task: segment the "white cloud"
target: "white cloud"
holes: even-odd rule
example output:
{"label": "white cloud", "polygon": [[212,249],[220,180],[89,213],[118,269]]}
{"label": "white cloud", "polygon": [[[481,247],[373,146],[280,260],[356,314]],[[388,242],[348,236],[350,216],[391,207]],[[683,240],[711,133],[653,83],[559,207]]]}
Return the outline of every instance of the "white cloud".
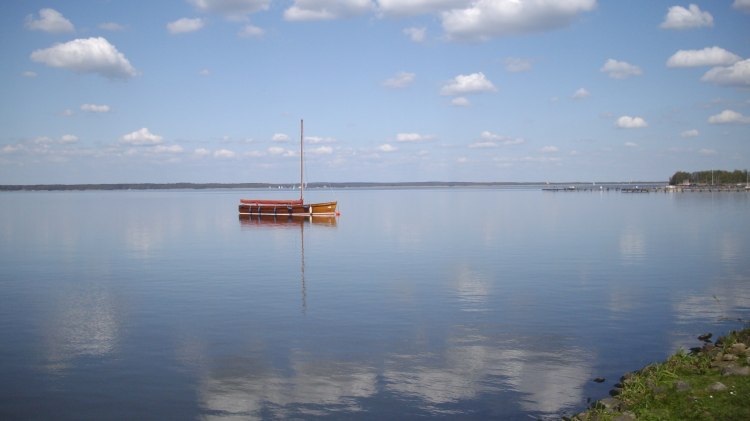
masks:
{"label": "white cloud", "polygon": [[584,99],[589,97],[590,95],[589,91],[588,91],[584,88],[579,88],[572,96],[573,99]]}
{"label": "white cloud", "polygon": [[412,84],[415,79],[416,75],[414,73],[406,72],[400,72],[392,78],[386,79],[382,85],[386,87],[393,88],[403,88],[407,87]]}
{"label": "white cloud", "polygon": [[716,67],[711,69],[702,76],[701,80],[704,81],[726,86],[750,87],[750,59],[746,59],[727,67]]}
{"label": "white cloud", "polygon": [[137,75],[136,71],[122,53],[104,38],[99,38],[78,39],[44,49],[33,51],[30,57],[34,61],[39,62],[51,67],[58,67],[68,69],[77,73],[94,73],[111,79],[120,78],[125,79]]}
{"label": "white cloud", "polygon": [[608,59],[600,70],[600,71],[608,74],[611,78],[620,79],[624,79],[628,78],[632,76],[637,76],[643,74],[639,67],[626,62],[612,59]]}
{"label": "white cloud", "polygon": [[67,134],[62,136],[60,142],[66,144],[75,143],[79,140],[77,136],[71,134]]}
{"label": "white cloud", "polygon": [[337,141],[333,138],[329,137],[309,136],[305,136],[305,142],[311,144],[333,143]]}
{"label": "white cloud", "polygon": [[198,148],[194,150],[193,154],[198,157],[202,157],[210,155],[211,153],[208,149],[202,148]]}
{"label": "white cloud", "polygon": [[272,137],[272,141],[277,142],[285,142],[290,140],[290,138],[287,134],[281,133],[275,133]]}
{"label": "white cloud", "polygon": [[712,124],[750,124],[750,117],[747,117],[738,112],[732,110],[726,109],[720,113],[709,117],[708,122]]}
{"label": "white cloud", "polygon": [[181,153],[184,151],[183,147],[182,147],[178,145],[157,145],[153,150],[154,153],[168,153],[172,154]]}
{"label": "white cloud", "polygon": [[596,5],[596,0],[536,0],[523,2],[516,0],[477,0],[467,7],[462,9],[454,9],[441,13],[442,25],[449,38],[455,39],[484,40],[491,38],[523,33],[542,32],[567,26],[581,13],[593,10]]}
{"label": "white cloud", "polygon": [[277,156],[290,157],[295,156],[295,152],[284,148],[276,146],[272,146],[267,149],[268,153],[271,155]]}
{"label": "white cloud", "polygon": [[431,135],[424,135],[417,133],[398,133],[395,139],[399,142],[419,142],[432,140],[435,137]]}
{"label": "white cloud", "polygon": [[687,9],[681,6],[674,6],[670,7],[664,21],[660,26],[665,29],[688,29],[713,26],[713,17],[709,12],[703,11],[695,4],[690,4]]}
{"label": "white cloud", "polygon": [[637,143],[629,141],[624,143],[624,146],[631,148],[637,148],[639,145]]}
{"label": "white cloud", "polygon": [[214,152],[213,155],[216,158],[233,158],[237,155],[236,154],[235,152],[227,149],[219,149]]}
{"label": "white cloud", "polygon": [[99,28],[104,30],[113,31],[121,31],[125,29],[125,26],[121,24],[114,22],[105,22],[98,25]]}
{"label": "white cloud", "polygon": [[29,71],[28,70],[23,72],[22,73],[21,75],[28,78],[33,78],[37,76],[37,72]]}
{"label": "white cloud", "polygon": [[198,74],[201,76],[209,76],[211,72],[210,71],[209,69],[203,69],[198,72]]}
{"label": "white cloud", "polygon": [[284,19],[288,21],[310,21],[331,20],[359,15],[366,13],[374,9],[371,0],[294,0],[294,4],[284,11]]}
{"label": "white cloud", "polygon": [[696,137],[699,136],[699,131],[696,129],[691,129],[689,130],[684,131],[681,133],[681,137],[686,138]]}
{"label": "white cloud", "polygon": [[540,151],[543,153],[555,153],[559,152],[559,148],[555,146],[544,146]]}
{"label": "white cloud", "polygon": [[175,21],[171,22],[166,25],[167,30],[172,34],[179,34],[192,32],[197,31],[204,27],[204,21],[200,18],[182,18]]}
{"label": "white cloud", "polygon": [[330,146],[323,145],[318,147],[307,150],[306,149],[306,153],[308,153],[312,155],[329,155],[333,153],[333,148]]}
{"label": "white cloud", "polygon": [[451,81],[447,83],[442,87],[441,92],[442,95],[461,95],[485,92],[492,92],[497,91],[493,83],[481,72],[466,75],[460,74]]}
{"label": "white cloud", "polygon": [[470,101],[465,97],[456,97],[451,100],[452,105],[460,107],[467,107],[471,105]]}
{"label": "white cloud", "polygon": [[29,30],[39,30],[52,33],[56,33],[73,32],[75,29],[73,24],[60,13],[53,9],[49,8],[44,8],[39,11],[39,19],[34,19],[34,15],[27,15],[25,25]]}
{"label": "white cloud", "polygon": [[228,18],[237,20],[242,19],[249,14],[269,9],[270,0],[189,0],[195,7],[204,12],[216,13],[224,15]]}
{"label": "white cloud", "polygon": [[160,144],[163,138],[162,136],[156,135],[151,133],[148,128],[142,128],[138,130],[122,136],[121,141],[128,144],[135,145],[153,145]]}
{"label": "white cloud", "polygon": [[494,143],[498,142],[504,145],[514,145],[521,144],[525,143],[525,139],[521,138],[513,138],[506,136],[493,133],[489,131],[484,131],[480,133],[480,137],[486,141],[492,142]]}
{"label": "white cloud", "polygon": [[530,60],[511,57],[505,58],[505,69],[509,72],[514,73],[531,71],[532,67],[532,63]]}
{"label": "white cloud", "polygon": [[424,14],[430,14],[453,9],[463,6],[467,4],[466,0],[378,0],[379,11],[383,14],[397,16],[412,16]]}
{"label": "white cloud", "polygon": [[617,119],[616,123],[616,127],[629,129],[632,128],[643,128],[648,126],[647,122],[641,117],[622,116]]}
{"label": "white cloud", "polygon": [[419,43],[426,41],[426,27],[410,27],[404,29],[403,32],[412,42]]}
{"label": "white cloud", "polygon": [[731,65],[741,60],[741,57],[724,49],[717,46],[705,48],[701,50],[679,50],[667,60],[667,67],[688,67],[711,66],[726,66]]}
{"label": "white cloud", "polygon": [[482,148],[493,148],[498,147],[497,143],[493,141],[478,141],[480,142],[475,142],[469,145],[469,148],[473,148],[471,149],[477,148],[481,149]]}
{"label": "white cloud", "polygon": [[74,115],[74,112],[70,109],[66,109],[60,114],[65,117],[69,117]]}
{"label": "white cloud", "polygon": [[699,150],[698,153],[702,155],[709,156],[715,155],[717,154],[716,150],[712,149],[703,148]]}
{"label": "white cloud", "polygon": [[750,0],[735,0],[733,3],[732,7],[738,10],[750,13]]}
{"label": "white cloud", "polygon": [[378,152],[379,151],[388,153],[389,152],[393,152],[398,150],[398,148],[387,143],[385,144],[383,144],[377,147]]}
{"label": "white cloud", "polygon": [[266,32],[261,28],[250,24],[246,24],[238,33],[238,36],[245,38],[257,38],[262,37]]}
{"label": "white cloud", "polygon": [[82,111],[98,113],[106,113],[110,111],[110,107],[107,105],[87,104],[83,104],[79,107]]}

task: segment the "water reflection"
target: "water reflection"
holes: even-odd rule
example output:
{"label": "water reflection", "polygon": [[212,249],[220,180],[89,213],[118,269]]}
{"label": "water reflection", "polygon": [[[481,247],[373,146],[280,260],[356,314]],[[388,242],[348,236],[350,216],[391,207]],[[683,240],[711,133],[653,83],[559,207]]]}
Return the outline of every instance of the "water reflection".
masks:
{"label": "water reflection", "polygon": [[646,252],[646,242],[644,233],[638,228],[631,226],[626,226],[621,233],[620,238],[620,251],[622,258],[625,263],[633,264],[641,261],[644,259]]}

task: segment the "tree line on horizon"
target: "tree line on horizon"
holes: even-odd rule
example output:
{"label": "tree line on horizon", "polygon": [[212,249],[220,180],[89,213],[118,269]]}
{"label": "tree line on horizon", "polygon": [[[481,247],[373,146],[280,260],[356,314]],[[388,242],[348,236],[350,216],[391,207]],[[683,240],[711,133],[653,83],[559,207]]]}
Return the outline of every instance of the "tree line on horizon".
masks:
{"label": "tree line on horizon", "polygon": [[748,179],[748,174],[747,170],[736,170],[732,171],[718,170],[706,170],[689,173],[682,171],[678,171],[669,178],[669,185],[697,184],[714,185],[740,184],[747,183]]}

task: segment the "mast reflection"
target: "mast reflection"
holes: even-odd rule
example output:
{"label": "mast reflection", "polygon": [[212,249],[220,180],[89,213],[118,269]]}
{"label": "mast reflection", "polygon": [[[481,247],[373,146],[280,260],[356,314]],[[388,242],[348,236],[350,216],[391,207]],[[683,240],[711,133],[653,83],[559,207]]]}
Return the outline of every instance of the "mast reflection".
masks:
{"label": "mast reflection", "polygon": [[308,216],[290,215],[253,215],[239,214],[239,220],[243,229],[275,228],[294,228],[299,227],[300,233],[300,277],[302,300],[302,313],[306,314],[307,307],[306,296],[305,267],[304,236],[304,231],[306,224],[333,228],[337,227],[337,220],[336,216],[330,215],[312,215]]}

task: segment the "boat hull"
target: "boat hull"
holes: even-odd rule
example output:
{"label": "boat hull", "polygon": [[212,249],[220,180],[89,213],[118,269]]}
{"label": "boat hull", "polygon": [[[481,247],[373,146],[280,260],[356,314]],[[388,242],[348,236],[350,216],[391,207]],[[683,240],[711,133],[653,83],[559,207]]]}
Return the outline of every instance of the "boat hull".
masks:
{"label": "boat hull", "polygon": [[306,204],[301,204],[265,203],[261,201],[258,203],[249,203],[249,200],[244,200],[239,206],[239,214],[244,215],[288,216],[332,215],[336,215],[337,209],[337,202],[329,202]]}

